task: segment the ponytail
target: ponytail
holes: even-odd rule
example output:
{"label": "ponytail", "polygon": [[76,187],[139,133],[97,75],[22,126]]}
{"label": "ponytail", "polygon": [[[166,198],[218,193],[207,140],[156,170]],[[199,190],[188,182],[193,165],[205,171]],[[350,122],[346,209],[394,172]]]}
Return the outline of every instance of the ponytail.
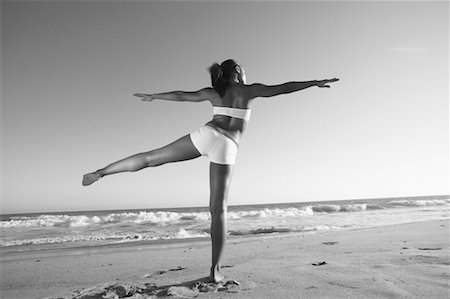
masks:
{"label": "ponytail", "polygon": [[223,77],[223,72],[220,65],[216,63],[215,63],[208,69],[211,75],[211,83],[213,87],[220,78]]}
{"label": "ponytail", "polygon": [[215,63],[207,70],[209,70],[211,77],[211,84],[214,89],[218,92],[220,96],[224,96],[223,71],[220,65],[216,63]]}
{"label": "ponytail", "polygon": [[[220,65],[218,63],[214,63],[208,70],[211,76],[211,82],[212,86],[218,93],[222,98],[225,94],[226,90],[230,85],[233,79],[232,79],[236,74],[241,75],[241,68],[239,64],[235,61],[229,58]],[[239,77],[239,81],[243,84],[241,77]]]}

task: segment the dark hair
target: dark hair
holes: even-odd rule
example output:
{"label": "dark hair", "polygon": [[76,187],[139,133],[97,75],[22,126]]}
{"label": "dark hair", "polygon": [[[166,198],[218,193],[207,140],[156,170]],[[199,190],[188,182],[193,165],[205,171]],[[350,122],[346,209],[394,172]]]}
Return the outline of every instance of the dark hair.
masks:
{"label": "dark hair", "polygon": [[231,84],[236,74],[237,74],[240,82],[243,83],[242,74],[242,69],[240,65],[234,59],[229,59],[225,61],[220,65],[215,63],[208,69],[210,73],[211,77],[211,83],[213,88],[218,92],[220,96],[224,96],[226,90]]}

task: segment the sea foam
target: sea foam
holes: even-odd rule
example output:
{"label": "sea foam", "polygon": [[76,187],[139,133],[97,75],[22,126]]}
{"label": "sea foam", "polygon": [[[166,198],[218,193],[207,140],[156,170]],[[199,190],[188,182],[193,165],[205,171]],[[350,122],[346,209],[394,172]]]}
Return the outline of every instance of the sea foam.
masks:
{"label": "sea foam", "polygon": [[120,242],[141,241],[146,240],[150,241],[163,240],[179,239],[204,238],[209,236],[207,232],[190,231],[180,228],[177,232],[167,233],[157,235],[153,233],[132,233],[112,234],[96,233],[92,234],[66,235],[51,237],[34,238],[17,240],[4,240],[0,239],[0,245],[5,247],[10,246],[28,245],[49,244],[72,242],[81,242],[83,241],[88,242],[109,241]]}
{"label": "sea foam", "polygon": [[[181,208],[170,210],[153,210],[101,211],[14,215],[1,215],[0,226],[0,246],[14,251],[14,246],[24,246],[44,248],[54,248],[78,246],[93,246],[101,244],[144,241],[197,238],[209,238],[211,217],[208,208]],[[382,225],[449,218],[450,198],[443,196],[430,197],[400,198],[298,203],[268,205],[230,206],[227,213],[229,234],[234,236],[257,235],[297,232],[310,232]]]}
{"label": "sea foam", "polygon": [[[0,229],[15,228],[50,227],[81,227],[105,224],[164,224],[177,223],[189,221],[209,221],[211,217],[209,212],[188,212],[152,211],[141,211],[137,212],[131,212],[111,213],[104,215],[41,215],[33,217],[12,217],[8,220],[0,221]],[[250,210],[229,211],[226,216],[232,220],[254,218],[260,218],[303,217],[312,216],[316,213],[362,212],[368,210],[383,209],[381,205],[373,204],[318,204],[320,203],[301,207],[269,208]],[[397,200],[390,203],[395,205],[412,206],[438,205],[445,204],[446,200]]]}
{"label": "sea foam", "polygon": [[[35,217],[14,217],[9,220],[0,222],[0,228],[41,227],[80,227],[92,225],[107,224],[155,224],[174,223],[186,221],[210,221],[210,212],[204,212],[183,213],[162,211],[152,212],[141,211],[137,212],[111,213],[107,215],[96,215],[92,216],[80,215],[42,215]],[[228,212],[227,215],[228,219],[287,217],[299,217],[313,215],[313,210],[309,207],[299,209],[295,208],[279,209],[280,208],[270,209],[267,208],[259,210]]]}
{"label": "sea foam", "polygon": [[450,200],[446,199],[432,199],[424,200],[426,199],[422,199],[420,200],[396,200],[390,201],[391,206],[392,205],[407,206],[419,206],[417,207],[424,206],[435,206],[448,205],[450,204]]}
{"label": "sea foam", "polygon": [[100,215],[89,216],[83,215],[41,215],[34,218],[30,217],[14,217],[7,221],[0,221],[0,228],[38,227],[51,227],[55,226],[68,227],[81,227],[90,225],[111,223],[114,224],[120,223],[127,224],[153,224],[173,222],[188,220],[205,221],[210,219],[210,214],[205,212],[195,213],[183,213],[159,211],[157,212],[147,212],[144,211],[140,212],[112,213],[104,216]]}

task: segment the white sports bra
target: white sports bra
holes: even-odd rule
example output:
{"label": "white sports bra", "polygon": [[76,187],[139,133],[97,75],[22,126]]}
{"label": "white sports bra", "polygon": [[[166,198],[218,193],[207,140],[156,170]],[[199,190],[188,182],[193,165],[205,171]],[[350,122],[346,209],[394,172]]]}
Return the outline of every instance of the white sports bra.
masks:
{"label": "white sports bra", "polygon": [[213,114],[216,115],[224,115],[249,121],[250,120],[251,110],[249,109],[245,109],[226,107],[222,107],[214,106],[213,109]]}

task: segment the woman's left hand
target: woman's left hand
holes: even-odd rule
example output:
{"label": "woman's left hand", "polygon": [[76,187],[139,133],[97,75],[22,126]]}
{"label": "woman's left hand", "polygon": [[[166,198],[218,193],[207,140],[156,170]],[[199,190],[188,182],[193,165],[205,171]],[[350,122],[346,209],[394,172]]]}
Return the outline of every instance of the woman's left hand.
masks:
{"label": "woman's left hand", "polygon": [[332,78],[334,79],[328,79],[317,81],[316,80],[316,85],[321,88],[330,88],[330,86],[326,84],[335,82],[340,80],[336,78]]}

